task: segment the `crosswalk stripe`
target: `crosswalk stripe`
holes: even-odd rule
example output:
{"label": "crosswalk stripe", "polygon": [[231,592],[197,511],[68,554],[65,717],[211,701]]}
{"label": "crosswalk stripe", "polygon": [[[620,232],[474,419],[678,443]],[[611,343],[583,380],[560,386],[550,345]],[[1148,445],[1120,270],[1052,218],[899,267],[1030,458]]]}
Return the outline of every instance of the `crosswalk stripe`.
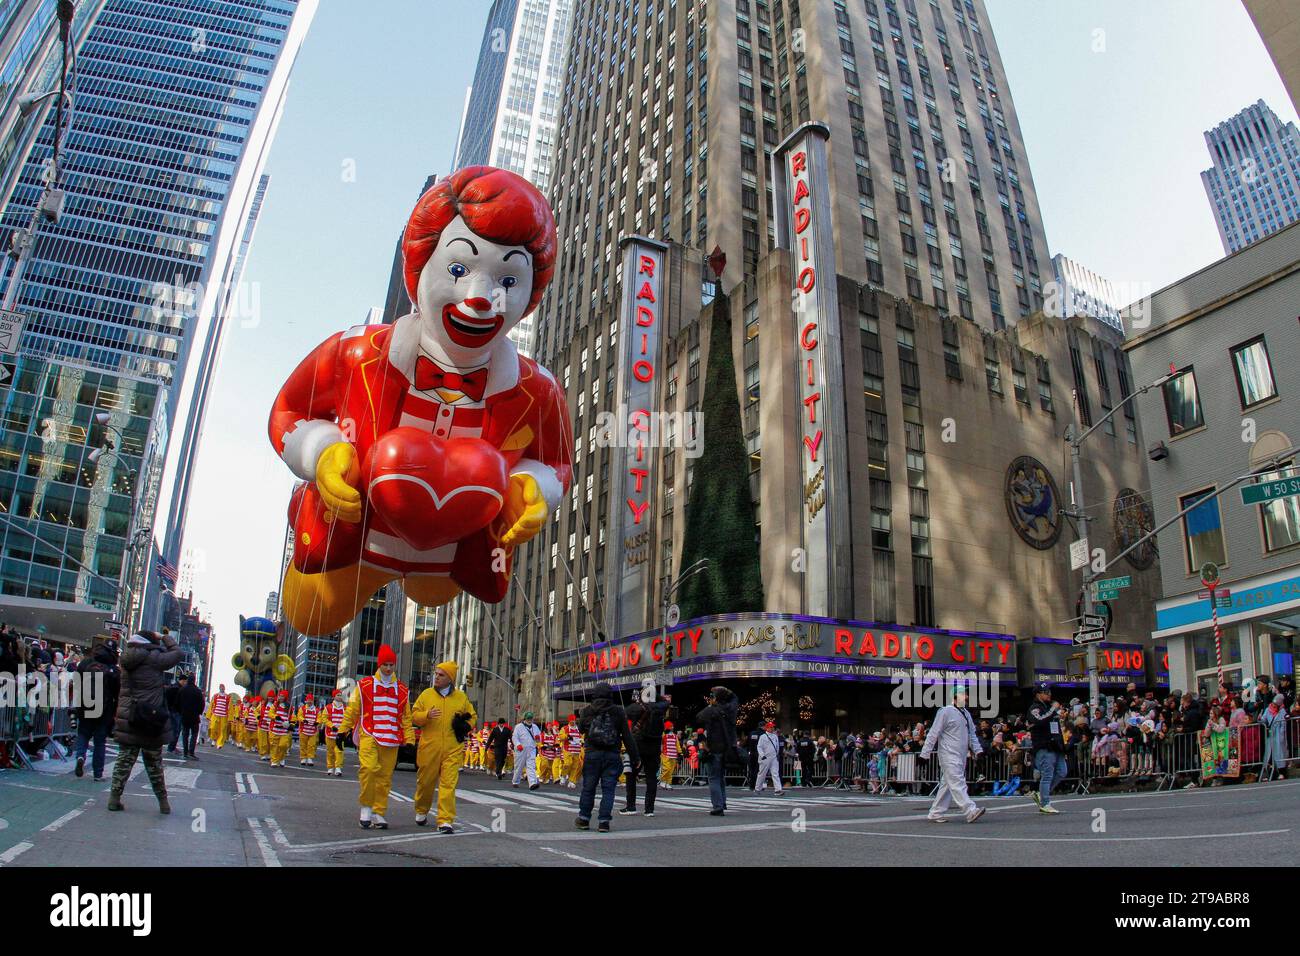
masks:
{"label": "crosswalk stripe", "polygon": [[487,805],[513,805],[513,801],[500,796],[479,791],[464,789],[457,789],[457,798],[471,803]]}
{"label": "crosswalk stripe", "polygon": [[562,799],[538,796],[532,793],[512,793],[505,795],[512,799],[524,803],[551,809],[560,809],[567,810],[572,809],[576,802],[570,803]]}

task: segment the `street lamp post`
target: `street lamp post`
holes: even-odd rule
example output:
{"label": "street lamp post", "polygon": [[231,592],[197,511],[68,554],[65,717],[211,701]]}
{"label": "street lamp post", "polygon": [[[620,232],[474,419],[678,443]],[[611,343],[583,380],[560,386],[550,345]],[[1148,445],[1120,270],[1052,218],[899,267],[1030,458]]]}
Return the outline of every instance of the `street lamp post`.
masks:
{"label": "street lamp post", "polygon": [[671,680],[671,676],[668,672],[672,657],[667,637],[668,621],[667,622],[671,595],[689,578],[708,569],[710,562],[708,558],[702,558],[683,570],[675,580],[671,581],[665,589],[661,601],[661,646],[664,650],[663,672],[663,686],[667,686]]}
{"label": "street lamp post", "polygon": [[[42,219],[56,224],[61,216],[66,195],[61,185],[60,150],[65,131],[65,102],[68,120],[67,125],[70,129],[74,100],[67,88],[69,75],[68,59],[71,46],[70,27],[75,11],[75,4],[70,0],[59,0],[57,7],[63,61],[58,88],[42,94],[30,94],[19,99],[18,106],[21,115],[27,115],[46,99],[57,96],[56,124],[51,157],[46,185],[37,203],[28,226],[15,230],[11,238],[9,254],[15,261],[0,307],[9,312],[15,305],[24,273],[34,251],[36,231]],[[73,78],[75,83],[75,50],[71,50],[73,58]]]}
{"label": "street lamp post", "polygon": [[[1072,512],[1062,512],[1078,520],[1080,540],[1088,541],[1088,524],[1081,464],[1081,445],[1092,433],[1138,396],[1163,385],[1175,377],[1176,373],[1171,365],[1171,371],[1153,382],[1136,390],[1117,404],[1099,421],[1082,432],[1079,417],[1079,398],[1077,389],[1072,392],[1073,420],[1066,432],[1066,439],[1070,444],[1072,475]],[[1090,710],[1099,705],[1099,684],[1097,642],[1093,641],[1087,645],[1087,658]],[[1083,567],[1083,583],[1081,615],[1091,616],[1094,610],[1092,589],[1093,573],[1090,553]]]}

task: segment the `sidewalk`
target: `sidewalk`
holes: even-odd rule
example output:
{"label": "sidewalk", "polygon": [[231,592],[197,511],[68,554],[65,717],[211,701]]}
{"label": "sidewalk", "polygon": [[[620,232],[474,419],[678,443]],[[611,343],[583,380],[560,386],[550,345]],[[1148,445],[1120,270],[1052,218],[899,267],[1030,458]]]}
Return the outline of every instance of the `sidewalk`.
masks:
{"label": "sidewalk", "polygon": [[[73,761],[39,761],[37,773],[0,771],[0,818],[7,824],[0,828],[0,866],[245,866],[249,862],[235,812],[233,777],[228,773],[204,773],[202,766],[164,763],[172,814],[161,815],[141,763],[137,763],[123,796],[124,812],[107,812],[108,783],[72,776]],[[106,767],[106,776],[111,775],[111,760]]]}

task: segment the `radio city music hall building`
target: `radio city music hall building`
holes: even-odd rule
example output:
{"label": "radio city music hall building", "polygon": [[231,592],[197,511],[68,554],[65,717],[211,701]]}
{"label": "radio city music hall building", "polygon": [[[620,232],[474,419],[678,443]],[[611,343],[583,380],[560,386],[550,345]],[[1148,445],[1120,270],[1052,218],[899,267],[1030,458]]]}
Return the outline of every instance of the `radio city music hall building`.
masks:
{"label": "radio city music hall building", "polygon": [[[1133,388],[1117,331],[1092,318],[1043,315],[1050,261],[1022,139],[983,3],[869,0],[575,3],[552,194],[560,244],[555,279],[539,312],[534,352],[566,388],[575,427],[575,480],[553,523],[516,553],[514,586],[470,640],[472,665],[508,677],[473,689],[486,712],[568,713],[599,680],[629,689],[663,669],[662,596],[678,575],[695,467],[691,413],[701,410],[712,325],[726,310],[762,568],[762,612],[727,610],[670,628],[672,680],[682,703],[723,680],[745,698],[772,691],[783,723],[859,729],[887,706],[889,678],[913,664],[990,673],[1008,691],[1041,676],[1065,683],[1081,573],[1070,571],[1069,452],[1063,438],[1076,388],[1085,422],[1098,421]],[[1115,554],[1151,526],[1142,440],[1130,405],[1088,439],[1083,466],[1093,547]],[[1147,638],[1157,578],[1155,549],[1143,549],[1111,570],[1132,580],[1116,601],[1104,660],[1107,684],[1161,680]],[[622,408],[628,440],[606,441],[597,421]],[[649,416],[667,417],[652,441],[636,440]],[[715,247],[727,257],[718,279],[704,260]]]}

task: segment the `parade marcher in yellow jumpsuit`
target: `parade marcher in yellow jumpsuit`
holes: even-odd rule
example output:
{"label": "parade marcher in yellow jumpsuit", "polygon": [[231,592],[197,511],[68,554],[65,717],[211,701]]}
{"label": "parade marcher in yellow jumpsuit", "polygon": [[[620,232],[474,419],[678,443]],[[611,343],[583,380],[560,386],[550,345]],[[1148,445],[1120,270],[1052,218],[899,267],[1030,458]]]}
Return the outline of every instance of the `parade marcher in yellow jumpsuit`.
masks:
{"label": "parade marcher in yellow jumpsuit", "polygon": [[682,749],[681,743],[675,732],[672,721],[665,721],[661,749],[660,773],[659,778],[664,789],[672,789],[672,780],[680,758]]}
{"label": "parade marcher in yellow jumpsuit", "polygon": [[257,738],[258,750],[261,760],[271,762],[271,724],[275,709],[275,699],[273,694],[269,694],[263,701],[258,712],[258,727]]}
{"label": "parade marcher in yellow jumpsuit", "polygon": [[467,743],[470,749],[470,763],[471,769],[479,770],[483,769],[484,762],[484,758],[482,745],[478,730],[475,730],[473,734],[468,738]]}
{"label": "parade marcher in yellow jumpsuit", "polygon": [[244,725],[245,749],[251,752],[256,751],[258,740],[258,730],[259,712],[262,700],[259,695],[250,698],[245,707],[244,714]]}
{"label": "parade marcher in yellow jumpsuit", "polygon": [[474,730],[478,715],[465,693],[454,686],[458,666],[452,660],[438,664],[434,673],[434,686],[422,692],[412,707],[411,718],[415,726],[421,728],[417,758],[418,772],[414,799],[416,824],[422,826],[427,825],[429,811],[437,798],[437,824],[440,833],[452,833],[456,812],[456,790],[465,742]]}
{"label": "parade marcher in yellow jumpsuit", "polygon": [[242,748],[243,730],[243,701],[237,695],[231,694],[227,718],[227,729],[228,737],[235,746]]}
{"label": "parade marcher in yellow jumpsuit", "polygon": [[562,784],[567,784],[569,789],[575,789],[581,773],[583,740],[575,715],[569,715],[567,725],[561,730],[559,742],[562,754],[562,764],[560,778]]}
{"label": "parade marcher in yellow jumpsuit", "polygon": [[496,755],[488,745],[488,741],[492,728],[491,722],[485,722],[480,728],[477,735],[483,755],[483,768],[485,772],[491,774],[496,772]]}
{"label": "parade marcher in yellow jumpsuit", "polygon": [[304,703],[299,707],[296,717],[298,728],[298,733],[300,756],[300,765],[314,766],[314,757],[318,742],[318,736],[320,709],[315,705],[313,695],[309,693],[304,696]]}
{"label": "parade marcher in yellow jumpsuit", "polygon": [[292,744],[293,734],[291,723],[294,718],[289,699],[288,689],[279,690],[278,699],[275,703],[271,729],[271,766],[284,767],[286,757]]}
{"label": "parade marcher in yellow jumpsuit", "polygon": [[567,781],[563,776],[564,768],[564,727],[557,719],[552,725],[555,738],[554,756],[552,757],[550,773],[551,781],[559,783],[562,787]]}
{"label": "parade marcher in yellow jumpsuit", "polygon": [[539,782],[544,783],[556,782],[559,778],[553,775],[556,759],[559,754],[557,739],[558,722],[553,721],[543,726],[536,762]]}
{"label": "parade marcher in yellow jumpsuit", "polygon": [[381,645],[377,656],[378,668],[376,674],[359,681],[350,699],[338,730],[339,735],[350,734],[355,727],[358,731],[360,827],[387,829],[386,812],[399,746],[415,742],[408,687],[396,678],[396,656],[391,646]]}
{"label": "parade marcher in yellow jumpsuit", "polygon": [[339,745],[337,739],[337,728],[341,723],[346,709],[345,704],[341,698],[342,692],[335,688],[331,702],[325,710],[323,717],[325,725],[327,775],[341,776],[344,757],[343,750]]}
{"label": "parade marcher in yellow jumpsuit", "polygon": [[207,710],[207,716],[209,724],[209,738],[217,750],[222,749],[225,741],[231,698],[226,692],[224,684],[220,684],[218,692],[213,695]]}

